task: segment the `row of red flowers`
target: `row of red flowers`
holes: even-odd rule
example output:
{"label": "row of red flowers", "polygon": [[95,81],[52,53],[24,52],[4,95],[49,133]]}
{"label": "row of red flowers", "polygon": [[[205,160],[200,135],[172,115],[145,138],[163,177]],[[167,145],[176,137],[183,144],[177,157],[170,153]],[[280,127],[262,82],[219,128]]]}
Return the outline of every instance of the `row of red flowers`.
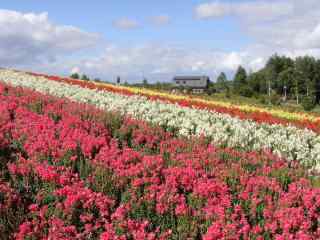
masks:
{"label": "row of red flowers", "polygon": [[[207,103],[201,102],[191,97],[186,100],[181,100],[159,96],[151,95],[140,93],[142,95],[146,97],[150,100],[159,100],[176,104],[186,107],[193,107],[201,109],[206,109],[225,114],[242,119],[247,119],[252,120],[259,123],[276,124],[280,124],[285,125],[291,124],[297,127],[302,128],[307,128],[320,134],[320,121],[312,121],[308,119],[300,120],[290,120],[275,116],[269,113],[260,111],[252,112],[247,112],[240,109],[236,107],[227,107],[219,106],[213,103]],[[119,88],[115,86],[107,85],[98,85],[92,82],[85,81],[55,76],[51,76],[42,74],[29,73],[36,76],[42,76],[55,81],[62,82],[92,89],[96,89],[109,91],[130,96],[135,94],[130,91],[123,88]]]}
{"label": "row of red flowers", "polygon": [[28,90],[0,85],[0,196],[0,236],[22,239],[202,239],[320,239],[320,190],[313,186],[313,182],[299,165],[291,164],[268,153],[243,153],[228,149],[219,149],[207,144],[204,139],[195,139],[191,142],[175,137],[173,133],[166,132],[159,128],[112,113],[99,111],[90,106],[39,94]]}

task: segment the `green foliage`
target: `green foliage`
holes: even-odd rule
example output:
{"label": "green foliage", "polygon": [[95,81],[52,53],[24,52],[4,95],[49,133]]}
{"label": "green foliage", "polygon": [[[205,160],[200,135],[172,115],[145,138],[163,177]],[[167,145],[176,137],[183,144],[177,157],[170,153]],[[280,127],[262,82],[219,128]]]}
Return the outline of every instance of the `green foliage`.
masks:
{"label": "green foliage", "polygon": [[43,114],[44,104],[42,101],[36,101],[31,103],[30,103],[28,107],[30,110],[34,112],[39,114]]}
{"label": "green foliage", "polygon": [[217,91],[220,92],[224,91],[228,88],[227,81],[228,81],[225,73],[223,72],[221,72],[217,79],[216,86]]}
{"label": "green foliage", "polygon": [[105,126],[111,134],[112,136],[116,136],[118,131],[121,127],[123,123],[123,116],[117,113],[109,113],[107,112],[104,117],[103,121]]}
{"label": "green foliage", "polygon": [[77,79],[81,78],[80,77],[78,73],[74,73],[70,75],[70,78]]}
{"label": "green foliage", "polygon": [[[267,102],[263,97],[258,97],[261,95],[269,95],[269,86],[273,96],[267,101],[275,105],[280,105],[280,98],[286,96],[285,100],[295,100],[297,97],[307,95],[311,96],[314,100],[315,104],[320,102],[320,60],[317,60],[313,57],[307,56],[299,57],[295,59],[292,59],[288,57],[276,55],[271,56],[264,67],[258,71],[247,75],[245,70],[241,65],[238,69],[234,77],[233,84],[233,91],[236,95],[240,95],[246,97],[256,96],[263,105]],[[223,83],[224,78],[222,74],[218,77]],[[308,104],[311,108],[313,104]]]}
{"label": "green foliage", "polygon": [[244,86],[241,86],[239,90],[239,94],[242,96],[251,98],[252,97],[254,93],[250,86],[246,85],[242,85]]}
{"label": "green foliage", "polygon": [[216,90],[214,86],[210,86],[207,90],[207,94],[209,95],[213,95],[212,94],[216,93]]}
{"label": "green foliage", "polygon": [[306,96],[302,99],[302,100],[301,104],[304,110],[306,111],[310,111],[315,108],[315,101],[314,97]]}
{"label": "green foliage", "polygon": [[245,69],[241,66],[240,65],[235,75],[233,82],[234,92],[236,93],[240,93],[240,89],[245,85],[247,85],[247,74]]}
{"label": "green foliage", "polygon": [[254,93],[258,94],[262,94],[266,92],[266,83],[265,74],[261,71],[253,73],[248,76],[248,83],[251,88],[254,92]]}
{"label": "green foliage", "polygon": [[81,77],[81,80],[89,81],[91,79],[85,74],[84,73]]}
{"label": "green foliage", "polygon": [[119,203],[121,200],[125,195],[125,193],[121,193],[121,189],[117,186],[116,181],[117,180],[113,172],[109,169],[100,167],[96,167],[92,175],[94,178],[93,185],[91,186],[94,191],[103,193],[116,199]]}
{"label": "green foliage", "polygon": [[145,78],[144,78],[142,83],[144,87],[145,86],[148,86],[149,84],[147,79]]}
{"label": "green foliage", "polygon": [[259,102],[262,104],[267,104],[267,100],[265,96],[264,95],[260,95],[259,98]]}
{"label": "green foliage", "polygon": [[281,104],[281,99],[279,95],[274,92],[273,92],[270,97],[270,103],[273,105],[277,106]]}
{"label": "green foliage", "polygon": [[279,168],[281,169],[273,170],[270,175],[273,177],[275,177],[280,184],[282,188],[284,191],[288,191],[289,186],[292,181],[292,178],[291,180],[289,169],[285,168]]}
{"label": "green foliage", "polygon": [[225,97],[227,98],[231,98],[231,92],[229,87],[228,86],[225,92]]}

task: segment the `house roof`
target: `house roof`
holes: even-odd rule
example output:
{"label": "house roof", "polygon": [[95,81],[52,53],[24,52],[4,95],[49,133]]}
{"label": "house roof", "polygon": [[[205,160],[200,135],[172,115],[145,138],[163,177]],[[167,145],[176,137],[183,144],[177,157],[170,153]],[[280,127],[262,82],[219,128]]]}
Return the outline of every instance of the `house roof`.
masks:
{"label": "house roof", "polygon": [[209,77],[207,76],[176,76],[172,79],[175,81],[182,80],[187,80],[185,81],[192,80],[198,80],[209,79]]}

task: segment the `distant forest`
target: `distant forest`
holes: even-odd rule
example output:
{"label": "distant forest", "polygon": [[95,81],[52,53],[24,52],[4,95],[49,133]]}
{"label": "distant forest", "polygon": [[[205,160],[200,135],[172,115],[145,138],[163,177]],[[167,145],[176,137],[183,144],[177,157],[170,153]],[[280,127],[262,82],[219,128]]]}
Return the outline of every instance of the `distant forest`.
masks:
{"label": "distant forest", "polygon": [[275,98],[279,97],[284,101],[291,99],[295,99],[298,103],[305,100],[310,101],[313,103],[319,103],[320,99],[320,61],[311,56],[298,57],[294,59],[284,56],[273,55],[267,62],[264,68],[256,72],[251,73],[247,73],[245,69],[240,65],[234,77],[231,81],[228,81],[226,74],[222,72],[215,83],[211,84],[211,88],[213,88],[218,92],[231,90],[234,94],[250,97],[260,95],[266,95]]}

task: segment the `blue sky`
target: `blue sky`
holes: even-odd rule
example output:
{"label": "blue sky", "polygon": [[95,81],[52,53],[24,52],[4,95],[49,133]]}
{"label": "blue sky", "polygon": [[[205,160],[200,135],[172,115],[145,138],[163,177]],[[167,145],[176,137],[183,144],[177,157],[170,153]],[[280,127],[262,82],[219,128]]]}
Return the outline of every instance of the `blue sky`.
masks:
{"label": "blue sky", "polygon": [[[66,75],[73,71],[85,72],[92,76],[97,76],[111,80],[120,74],[130,81],[138,81],[142,71],[152,81],[169,79],[176,74],[208,74],[213,78],[221,71],[227,72],[230,76],[240,64],[252,71],[258,70],[270,55],[276,52],[294,57],[307,54],[319,57],[320,23],[317,17],[320,13],[320,5],[318,0],[299,1],[295,0],[217,0],[211,1],[201,0],[165,0],[159,1],[133,0],[104,1],[100,0],[80,1],[71,0],[65,1],[12,0],[0,2],[0,29],[7,29],[0,36],[0,65]],[[11,56],[6,59],[5,54],[10,50]]]}
{"label": "blue sky", "polygon": [[[223,50],[238,50],[242,47],[250,43],[250,37],[242,33],[235,18],[229,17],[212,21],[196,21],[193,10],[197,5],[207,1],[164,0],[160,1],[141,0],[135,1],[129,0],[107,1],[98,0],[84,1],[69,0],[67,1],[49,1],[29,0],[25,1],[17,0],[10,0],[0,4],[2,8],[24,12],[48,12],[51,20],[56,23],[76,26],[87,31],[100,33],[107,41],[116,42],[124,45],[139,44],[142,42],[162,42],[182,44],[189,47],[202,47]],[[141,26],[131,31],[124,31],[113,26],[113,22],[118,19],[125,17],[138,21]],[[155,28],[147,21],[154,16],[164,15],[170,16],[170,25]]]}

